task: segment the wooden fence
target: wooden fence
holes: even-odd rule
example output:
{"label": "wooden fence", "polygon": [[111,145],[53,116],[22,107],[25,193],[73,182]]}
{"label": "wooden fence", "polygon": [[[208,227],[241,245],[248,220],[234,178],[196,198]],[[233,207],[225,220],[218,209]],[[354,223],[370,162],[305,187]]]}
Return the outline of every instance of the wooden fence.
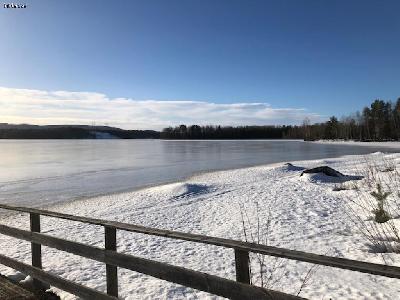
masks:
{"label": "wooden fence", "polygon": [[[0,263],[31,276],[35,279],[34,284],[40,288],[44,282],[86,299],[118,299],[118,284],[117,267],[124,268],[188,287],[231,299],[273,299],[278,300],[303,299],[299,297],[255,286],[250,284],[249,257],[250,252],[255,253],[355,271],[400,279],[400,267],[377,264],[320,255],[257,244],[201,235],[165,230],[118,222],[72,215],[30,208],[5,205],[0,204],[0,209],[17,211],[30,214],[30,232],[0,224],[0,233],[6,235],[31,242],[32,256],[32,265],[28,265],[0,254]],[[236,281],[172,265],[117,252],[116,230],[121,230],[218,246],[233,249],[235,254],[236,276]],[[67,280],[42,270],[41,244],[50,247],[101,262],[106,263],[107,294]],[[40,216],[52,217],[96,225],[103,226],[105,234],[105,249],[54,237],[40,233]]]}

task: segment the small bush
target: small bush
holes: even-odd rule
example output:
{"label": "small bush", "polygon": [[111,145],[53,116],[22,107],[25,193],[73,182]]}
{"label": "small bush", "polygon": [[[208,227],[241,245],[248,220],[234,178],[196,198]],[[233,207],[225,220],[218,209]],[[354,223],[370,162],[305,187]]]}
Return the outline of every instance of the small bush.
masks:
{"label": "small bush", "polygon": [[385,210],[378,209],[374,211],[375,216],[374,220],[378,223],[384,223],[390,220],[390,216],[389,215]]}
{"label": "small bush", "polygon": [[395,166],[389,166],[387,167],[380,171],[383,172],[391,172],[395,171]]}
{"label": "small bush", "polygon": [[377,187],[377,191],[371,192],[371,194],[377,201],[377,209],[373,210],[373,212],[375,215],[375,221],[379,223],[384,223],[390,220],[390,215],[386,212],[384,208],[384,204],[387,198],[391,193],[389,192],[383,192],[381,186],[378,182]]}
{"label": "small bush", "polygon": [[[368,246],[373,253],[400,253],[400,224],[398,221],[400,218],[400,170],[399,165],[395,158],[383,154],[379,156],[375,155],[366,158],[365,162],[361,167],[360,172],[364,173],[364,180],[358,182],[357,188],[354,189],[355,195],[350,192],[348,196],[349,204],[346,211],[348,217],[357,227],[360,233],[366,240]],[[387,263],[384,256],[381,258]]]}
{"label": "small bush", "polygon": [[359,188],[357,184],[355,183],[338,183],[340,184],[335,184],[332,190],[333,191],[340,191],[359,190]]}

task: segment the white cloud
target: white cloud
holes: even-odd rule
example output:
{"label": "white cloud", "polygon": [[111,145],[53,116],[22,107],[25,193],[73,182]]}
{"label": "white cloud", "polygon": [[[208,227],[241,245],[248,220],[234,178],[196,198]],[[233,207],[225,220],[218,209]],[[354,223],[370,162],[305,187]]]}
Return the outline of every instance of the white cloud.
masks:
{"label": "white cloud", "polygon": [[318,121],[323,118],[319,115],[302,108],[272,108],[268,103],[238,103],[222,104],[203,101],[177,101],[139,100],[124,98],[110,98],[100,93],[84,92],[50,91],[19,89],[0,87],[0,122],[15,123],[46,124],[90,124],[94,122],[98,125],[106,124],[127,129],[160,129],[164,127],[182,124],[194,124],[246,125],[299,124],[307,117],[314,121]]}

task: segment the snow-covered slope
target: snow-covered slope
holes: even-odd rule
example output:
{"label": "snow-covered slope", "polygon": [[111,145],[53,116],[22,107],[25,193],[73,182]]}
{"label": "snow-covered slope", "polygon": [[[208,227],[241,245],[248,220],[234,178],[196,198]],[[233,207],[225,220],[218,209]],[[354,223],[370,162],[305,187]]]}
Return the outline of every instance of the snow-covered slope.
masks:
{"label": "snow-covered slope", "polygon": [[[51,209],[68,213],[120,221],[154,227],[235,239],[244,240],[243,223],[246,228],[247,240],[261,240],[271,245],[321,254],[373,262],[383,263],[382,257],[391,264],[400,265],[400,254],[372,254],[365,238],[348,218],[347,209],[349,198],[357,196],[353,190],[333,191],[336,181],[331,178],[313,174],[300,175],[302,168],[290,167],[283,164],[272,165],[203,174],[181,182],[149,188],[133,192],[103,196],[62,205]],[[290,293],[297,294],[301,288],[300,296],[316,299],[397,299],[400,294],[400,280],[323,267],[310,268],[310,264],[267,257],[265,262],[267,267],[268,287]],[[232,250],[218,247],[118,231],[118,251],[173,264],[233,279],[235,278],[234,255]],[[119,269],[120,296],[126,299],[214,299],[218,297],[126,270]],[[65,278],[105,291],[105,265],[44,247],[43,263],[45,269]],[[43,217],[42,225],[43,233],[103,247],[103,231],[100,227]],[[366,161],[373,159],[379,161],[384,157],[399,163],[400,154],[372,154],[367,156],[354,156],[318,161],[295,162],[296,166],[309,167],[328,165],[346,174],[363,175]],[[30,257],[30,247],[28,243],[0,236],[0,252],[29,263]],[[27,229],[29,225],[28,215],[14,215],[0,218],[2,223]],[[15,272],[0,266],[0,273],[19,277]],[[72,295],[61,291],[62,299],[74,299]],[[257,271],[257,257],[252,257],[253,271]],[[301,287],[307,274],[311,275],[305,286]],[[255,283],[260,284],[260,277],[254,276]]]}
{"label": "snow-covered slope", "polygon": [[314,141],[311,143],[329,144],[336,145],[340,144],[347,145],[359,146],[372,147],[380,147],[390,149],[388,148],[399,149],[400,147],[400,142],[390,141],[392,142],[364,142],[358,141],[332,140],[316,140],[318,141]]}

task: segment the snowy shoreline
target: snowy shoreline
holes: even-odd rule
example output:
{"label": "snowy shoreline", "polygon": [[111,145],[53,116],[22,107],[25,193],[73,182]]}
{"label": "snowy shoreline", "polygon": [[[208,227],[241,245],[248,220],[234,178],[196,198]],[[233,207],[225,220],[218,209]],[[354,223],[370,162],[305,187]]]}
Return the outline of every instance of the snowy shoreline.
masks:
{"label": "snowy shoreline", "polygon": [[[387,253],[381,254],[370,251],[364,238],[348,219],[345,211],[347,198],[356,196],[353,190],[333,191],[337,181],[312,175],[299,176],[302,170],[288,167],[281,163],[198,174],[183,181],[123,193],[100,196],[53,206],[51,210],[80,215],[95,217],[160,228],[244,240],[240,206],[245,211],[250,221],[248,232],[253,230],[257,219],[261,220],[264,229],[269,218],[268,244],[275,246],[334,256],[380,263],[384,256],[390,264],[400,265],[400,254]],[[186,267],[231,279],[235,278],[233,251],[212,246],[129,233],[120,231],[118,235],[118,251]],[[302,289],[300,296],[315,299],[327,298],[366,299],[395,299],[400,292],[399,280],[324,267],[318,267],[307,286]],[[120,297],[128,299],[218,299],[211,295],[129,271],[119,269]],[[43,251],[43,264],[45,269],[70,280],[105,291],[105,265],[45,247]],[[42,231],[48,234],[100,247],[104,246],[102,230],[95,226],[43,217]],[[393,160],[399,167],[400,153],[389,154],[375,153],[367,155],[349,156],[308,161],[293,162],[295,166],[310,167],[326,164],[348,175],[364,175],[366,161]],[[296,294],[311,265],[294,261],[282,260],[274,272],[278,280],[270,288]],[[30,244],[0,235],[0,244],[8,246],[1,249],[0,253],[28,263],[30,259]],[[0,219],[1,223],[24,229],[30,228],[28,215],[14,215]],[[0,273],[23,279],[14,271],[1,266]],[[61,291],[62,299],[75,299],[70,295]],[[276,259],[266,258],[273,263]]]}
{"label": "snowy shoreline", "polygon": [[370,147],[380,147],[390,149],[399,149],[400,152],[400,141],[377,142],[364,142],[351,140],[345,141],[347,140],[318,140],[316,141],[312,141],[311,143],[327,144],[338,145],[338,144],[345,145],[361,146]]}
{"label": "snowy shoreline", "polygon": [[[187,177],[183,178],[180,180],[173,180],[160,183],[149,184],[136,188],[128,188],[124,190],[99,194],[95,196],[87,196],[80,198],[71,199],[60,204],[49,204],[42,208],[49,209],[56,206],[61,206],[71,202],[81,202],[89,199],[112,195],[115,195],[133,192],[137,192],[151,188],[181,182],[188,181],[199,176],[205,175],[209,173],[213,173],[227,171],[227,172],[237,170],[258,167],[262,167],[271,166],[269,167],[279,166],[285,163],[295,163],[299,161],[286,161],[264,164],[256,164],[247,166],[232,168],[225,168],[202,171],[198,171]],[[400,153],[400,142],[365,142],[337,140],[306,141],[295,139],[289,139],[286,141],[300,141],[306,143],[335,144],[364,146],[368,147],[381,147],[382,150],[389,149],[397,149]],[[326,160],[340,158],[345,158],[349,156],[362,156],[360,155],[345,155],[338,157],[335,156],[323,158]],[[186,140],[164,140],[167,141],[172,141],[183,142]],[[245,140],[243,141],[263,141],[265,140]],[[190,140],[193,141],[211,141],[209,140]],[[308,161],[321,161],[321,159],[316,159]],[[220,141],[233,141],[231,140],[217,140]],[[268,141],[281,141],[272,139]]]}

